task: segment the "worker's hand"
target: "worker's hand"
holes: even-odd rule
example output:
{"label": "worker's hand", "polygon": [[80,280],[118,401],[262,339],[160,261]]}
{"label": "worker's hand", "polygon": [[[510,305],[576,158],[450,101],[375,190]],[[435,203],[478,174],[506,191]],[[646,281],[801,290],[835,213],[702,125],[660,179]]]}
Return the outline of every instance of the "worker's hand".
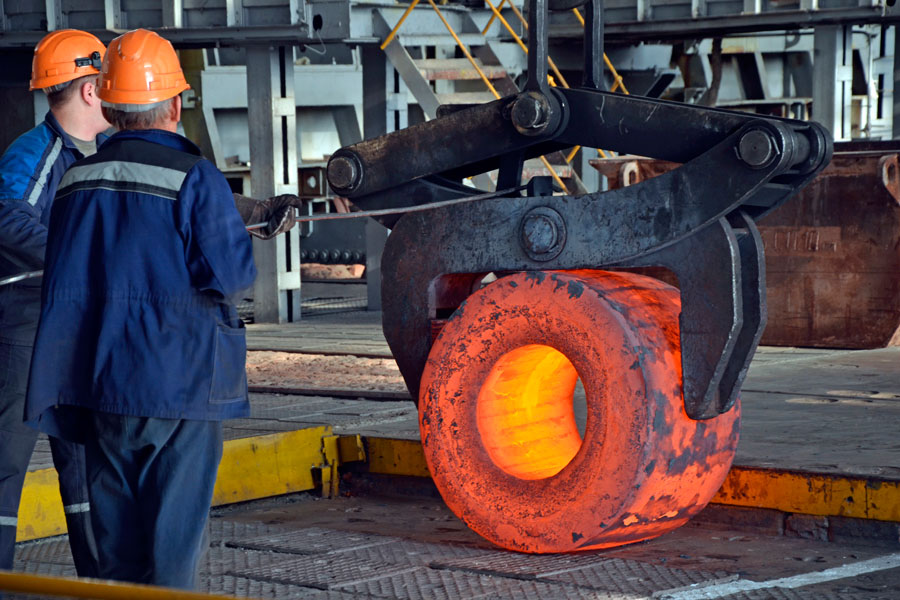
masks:
{"label": "worker's hand", "polygon": [[289,194],[281,195],[264,200],[258,200],[234,193],[235,204],[246,226],[251,227],[248,232],[259,238],[268,240],[291,229],[295,225],[294,205],[298,203],[298,197]]}

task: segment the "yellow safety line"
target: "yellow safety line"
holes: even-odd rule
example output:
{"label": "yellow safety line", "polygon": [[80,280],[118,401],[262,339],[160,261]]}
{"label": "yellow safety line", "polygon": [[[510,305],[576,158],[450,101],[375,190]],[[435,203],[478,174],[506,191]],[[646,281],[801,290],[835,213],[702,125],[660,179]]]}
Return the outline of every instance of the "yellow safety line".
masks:
{"label": "yellow safety line", "polygon": [[[500,99],[502,97],[492,84],[466,47],[451,26],[433,0],[427,0],[434,10],[465,56],[479,75],[496,99]],[[557,183],[565,194],[569,193],[567,187],[545,157],[541,155],[540,159],[549,172],[551,176]]]}
{"label": "yellow safety line", "polygon": [[399,29],[409,15],[419,2],[421,0],[413,0],[411,3],[402,15],[395,26],[380,46],[380,50],[384,50],[393,40]]}
{"label": "yellow safety line", "polygon": [[[826,516],[838,516],[895,522],[900,522],[900,482],[851,476],[820,474],[734,466],[720,489],[710,502],[724,505],[771,509],[784,512]],[[365,440],[369,452],[368,469],[370,473],[425,477],[430,477],[421,443],[416,441],[369,437]]]}
{"label": "yellow safety line", "polygon": [[[495,10],[495,15],[492,15],[486,25],[482,32],[482,36],[486,35],[493,23],[496,17],[496,12]],[[498,10],[502,9],[507,0],[501,0],[497,8]]]}
{"label": "yellow safety line", "polygon": [[225,596],[186,591],[154,586],[108,581],[68,578],[64,577],[16,573],[0,570],[0,590],[11,592],[68,598],[82,598],[94,600],[222,600]]}

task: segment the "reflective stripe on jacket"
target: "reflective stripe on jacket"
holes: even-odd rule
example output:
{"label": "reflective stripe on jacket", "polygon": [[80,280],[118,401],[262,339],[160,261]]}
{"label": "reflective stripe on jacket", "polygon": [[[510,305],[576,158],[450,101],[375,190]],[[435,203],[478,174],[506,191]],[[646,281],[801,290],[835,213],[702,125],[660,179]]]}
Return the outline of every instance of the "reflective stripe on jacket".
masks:
{"label": "reflective stripe on jacket", "polygon": [[26,417],[46,431],[71,438],[59,429],[53,406],[69,406],[131,416],[211,420],[242,416],[248,413],[244,329],[230,298],[251,285],[256,275],[250,239],[235,208],[232,193],[223,175],[184,137],[163,131],[123,131],[108,139],[94,156],[74,163],[61,182],[50,219],[41,316],[29,382]]}
{"label": "reflective stripe on jacket", "polygon": [[[48,112],[43,122],[17,138],[0,157],[0,279],[24,272],[42,269],[50,209],[58,185],[68,167],[83,156],[52,114]],[[31,343],[38,322],[41,279],[30,279],[12,285],[0,286],[0,343]],[[99,145],[106,136],[101,134],[96,138]]]}

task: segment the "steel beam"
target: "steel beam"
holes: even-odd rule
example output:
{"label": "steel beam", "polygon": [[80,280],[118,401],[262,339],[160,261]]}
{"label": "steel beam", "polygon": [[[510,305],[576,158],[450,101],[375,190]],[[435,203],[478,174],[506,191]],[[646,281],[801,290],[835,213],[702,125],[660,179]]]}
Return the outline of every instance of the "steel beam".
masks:
{"label": "steel beam", "polygon": [[[258,198],[297,192],[297,178],[298,156],[294,91],[293,51],[290,47],[257,47],[247,48],[247,76],[249,137],[251,161],[251,194]],[[256,322],[286,322],[300,319],[300,255],[299,228],[294,228],[288,234],[279,236],[273,241],[254,240],[254,256],[259,274],[254,287],[254,313]]]}
{"label": "steel beam", "polygon": [[845,141],[851,138],[852,79],[853,73],[852,27],[848,26],[826,26],[816,28],[814,40],[813,84],[813,97],[812,118],[825,126],[832,134],[835,141]]}
{"label": "steel beam", "polygon": [[[363,72],[363,139],[369,139],[394,130],[394,118],[389,118],[388,101],[388,90],[393,88],[393,77],[394,69],[389,65],[385,53],[374,45],[367,45],[360,49]],[[388,231],[378,223],[370,219],[366,225],[366,267],[367,301],[368,310],[377,311],[382,309],[381,286],[381,260]]]}
{"label": "steel beam", "polygon": [[162,0],[163,25],[164,27],[181,28],[183,25],[183,0]]}
{"label": "steel beam", "polygon": [[900,35],[898,35],[897,28],[894,26],[893,39],[894,56],[893,73],[893,80],[891,88],[892,92],[892,106],[893,114],[892,131],[894,140],[900,138],[900,91],[896,90],[897,83],[900,79]]}
{"label": "steel beam", "polygon": [[[825,25],[882,23],[891,24],[900,21],[900,16],[885,6],[849,6],[845,8],[825,9],[814,11],[798,11],[790,10],[749,14],[739,14],[700,18],[656,19],[637,21],[632,20],[622,21],[615,12],[608,7],[606,13],[605,38],[610,43],[643,43],[717,37],[732,34],[785,30],[807,29]],[[581,39],[583,35],[582,27],[577,22],[551,25],[550,36],[554,38],[564,38]]]}

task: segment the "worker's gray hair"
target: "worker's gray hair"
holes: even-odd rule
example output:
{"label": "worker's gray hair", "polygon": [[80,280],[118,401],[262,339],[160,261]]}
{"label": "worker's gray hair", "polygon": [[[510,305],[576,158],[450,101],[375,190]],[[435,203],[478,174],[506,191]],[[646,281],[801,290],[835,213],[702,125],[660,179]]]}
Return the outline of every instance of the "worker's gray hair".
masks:
{"label": "worker's gray hair", "polygon": [[103,117],[118,130],[135,129],[148,129],[152,128],[168,115],[171,104],[177,97],[150,104],[116,104],[105,102],[101,103]]}

